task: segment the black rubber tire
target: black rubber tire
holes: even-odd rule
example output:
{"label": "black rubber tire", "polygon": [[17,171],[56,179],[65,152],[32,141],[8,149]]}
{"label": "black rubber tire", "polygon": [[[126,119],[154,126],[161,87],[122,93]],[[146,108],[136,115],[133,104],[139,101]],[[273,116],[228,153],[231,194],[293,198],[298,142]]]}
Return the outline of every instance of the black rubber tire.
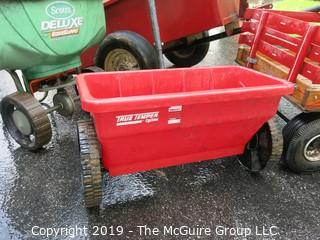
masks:
{"label": "black rubber tire", "polygon": [[110,34],[106,37],[100,45],[96,53],[95,60],[95,65],[107,71],[131,70],[130,68],[126,69],[115,69],[117,68],[107,69],[105,67],[105,62],[107,57],[110,52],[116,49],[122,49],[127,51],[133,55],[139,65],[137,69],[133,69],[133,70],[144,69],[155,69],[159,68],[159,65],[156,52],[152,45],[143,37],[136,33],[128,31],[119,31]]}
{"label": "black rubber tire", "polygon": [[306,113],[303,113],[296,116],[287,123],[283,129],[282,133],[283,135],[284,148],[283,153],[281,159],[283,160],[282,163],[286,164],[284,160],[285,158],[285,154],[286,154],[289,143],[297,130],[298,129],[305,124],[306,119],[308,119],[308,117]]}
{"label": "black rubber tire", "polygon": [[[31,151],[35,151],[41,148],[50,142],[52,134],[51,124],[47,114],[44,109],[38,101],[30,94],[26,93],[21,93],[17,92],[3,98],[1,102],[1,113],[4,124],[15,141],[22,146],[22,147]],[[18,109],[27,119],[31,128],[31,134],[25,135],[21,132],[15,124],[13,118],[13,112]]]}
{"label": "black rubber tire", "polygon": [[320,118],[315,120],[307,121],[299,128],[297,130],[288,144],[287,149],[285,156],[285,161],[289,169],[297,173],[306,172],[311,172],[320,170],[320,159],[315,161],[311,161],[307,159],[304,153],[306,145],[311,140],[318,135],[320,139]]}
{"label": "black rubber tire", "polygon": [[78,135],[80,155],[81,160],[82,178],[82,183],[85,202],[85,206],[89,209],[96,208],[100,206],[102,199],[102,182],[103,176],[101,168],[101,152],[100,145],[97,139],[95,129],[92,120],[82,120],[78,122]]}
{"label": "black rubber tire", "polygon": [[265,123],[260,129],[253,137],[247,145],[243,154],[238,157],[240,164],[245,167],[248,171],[253,172],[258,172],[264,169],[270,160],[278,160],[280,157],[282,152],[283,144],[281,133],[279,130],[278,125],[274,118]]}
{"label": "black rubber tire", "polygon": [[286,165],[285,157],[288,147],[289,144],[292,139],[297,131],[304,125],[312,121],[320,118],[320,114],[318,113],[302,113],[296,116],[287,123],[283,129],[282,133],[283,135],[284,148],[283,153],[281,159],[283,160],[282,163],[284,163]]}
{"label": "black rubber tire", "polygon": [[290,141],[297,130],[298,129],[304,124],[317,119],[320,118],[320,114],[318,113],[301,113],[288,122],[287,124],[283,129],[283,133],[284,141],[285,143]]}
{"label": "black rubber tire", "polygon": [[[179,67],[190,67],[195,65],[201,62],[206,56],[209,50],[210,46],[210,42],[206,42],[208,43],[203,43],[203,44],[190,47],[180,50],[166,52],[165,55],[170,62]],[[208,35],[210,34],[206,31],[202,33],[204,38],[205,37],[210,36]]]}

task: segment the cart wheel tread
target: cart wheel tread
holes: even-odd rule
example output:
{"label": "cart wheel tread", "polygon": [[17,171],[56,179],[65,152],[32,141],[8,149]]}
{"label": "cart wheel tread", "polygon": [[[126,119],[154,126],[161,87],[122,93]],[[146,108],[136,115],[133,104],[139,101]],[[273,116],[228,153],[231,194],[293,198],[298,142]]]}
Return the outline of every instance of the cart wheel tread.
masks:
{"label": "cart wheel tread", "polygon": [[[39,102],[31,94],[17,92],[7,96],[2,100],[1,107],[1,111],[2,117],[7,128],[13,138],[23,147],[30,150],[34,151],[39,149],[50,142],[52,134],[51,124],[47,114]],[[20,132],[14,122],[12,115],[15,110],[21,111],[27,119],[32,129],[32,133],[28,135]],[[29,139],[29,135],[33,134],[33,140]]]}
{"label": "cart wheel tread", "polygon": [[300,129],[303,125],[320,118],[320,114],[312,113],[302,113],[298,115],[291,120],[289,122],[284,128],[283,130],[284,146],[286,150],[288,144],[291,140],[298,129]]}
{"label": "cart wheel tread", "polygon": [[275,118],[272,119],[268,121],[268,125],[270,130],[271,136],[272,146],[272,150],[270,158],[270,161],[278,161],[281,157],[283,150],[284,143],[283,142],[283,137],[281,131],[277,122]]}
{"label": "cart wheel tread", "polygon": [[303,113],[298,115],[288,122],[283,129],[282,133],[283,135],[283,140],[284,144],[283,151],[280,162],[282,166],[287,167],[288,167],[285,159],[288,147],[289,144],[292,138],[299,128],[303,126],[304,125],[307,118],[307,114],[305,113]]}
{"label": "cart wheel tread", "polygon": [[238,157],[240,164],[245,167],[248,171],[253,172],[258,172],[264,169],[270,160],[274,161],[279,159],[282,153],[283,145],[283,141],[282,137],[281,132],[275,119],[273,118],[263,125],[259,130],[252,138],[246,146],[243,154]]}
{"label": "cart wheel tread", "polygon": [[101,159],[101,154],[100,145],[97,139],[94,127],[92,121],[88,120],[84,121],[78,121],[78,130],[80,153],[82,172],[82,183],[84,190],[85,204],[87,208],[97,207],[100,205],[102,198],[102,182]]}

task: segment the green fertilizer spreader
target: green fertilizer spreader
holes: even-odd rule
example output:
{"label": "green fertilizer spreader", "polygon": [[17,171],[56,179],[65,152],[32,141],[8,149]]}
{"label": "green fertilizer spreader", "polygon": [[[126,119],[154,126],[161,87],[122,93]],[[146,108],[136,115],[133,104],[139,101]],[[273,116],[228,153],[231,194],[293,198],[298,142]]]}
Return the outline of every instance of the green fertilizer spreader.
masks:
{"label": "green fertilizer spreader", "polygon": [[[1,113],[4,123],[11,135],[21,146],[30,150],[37,150],[50,141],[52,133],[48,112],[57,111],[64,116],[73,115],[75,99],[68,94],[65,88],[74,84],[73,74],[81,72],[81,65],[80,56],[83,51],[100,42],[105,35],[105,19],[103,5],[101,0],[69,0],[62,1],[44,0],[40,1],[20,0],[5,0],[0,3],[0,70],[7,70],[16,84],[17,92],[3,98],[1,104]],[[45,110],[40,103],[48,94],[52,90],[56,90],[53,100],[53,106]],[[44,97],[38,100],[32,95],[37,91],[44,92]],[[16,72],[21,69],[22,75]]]}

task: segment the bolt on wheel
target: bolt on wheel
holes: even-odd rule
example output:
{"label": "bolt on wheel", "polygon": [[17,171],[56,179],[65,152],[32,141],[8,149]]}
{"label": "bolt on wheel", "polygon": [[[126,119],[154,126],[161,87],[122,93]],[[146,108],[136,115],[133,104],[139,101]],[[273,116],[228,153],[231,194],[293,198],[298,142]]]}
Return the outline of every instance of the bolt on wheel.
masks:
{"label": "bolt on wheel", "polygon": [[114,49],[108,53],[105,60],[104,69],[107,71],[121,71],[136,70],[140,70],[141,68],[139,65],[138,60],[128,51],[124,49]]}

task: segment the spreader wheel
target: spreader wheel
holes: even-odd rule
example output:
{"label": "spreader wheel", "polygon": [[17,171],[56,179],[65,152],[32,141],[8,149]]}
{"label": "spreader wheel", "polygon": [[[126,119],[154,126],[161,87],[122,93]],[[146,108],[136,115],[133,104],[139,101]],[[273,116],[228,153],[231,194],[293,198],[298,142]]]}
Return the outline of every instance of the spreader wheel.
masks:
{"label": "spreader wheel", "polygon": [[26,93],[21,93],[16,92],[3,98],[1,105],[1,113],[4,123],[10,134],[15,140],[18,143],[23,147],[29,150],[34,151],[49,143],[51,139],[52,135],[52,131],[50,121],[46,112],[39,102],[30,94]]}
{"label": "spreader wheel", "polygon": [[252,172],[257,172],[262,170],[266,167],[268,160],[279,160],[282,153],[283,147],[283,142],[281,132],[275,119],[271,119],[265,124],[263,126],[255,135],[250,141],[247,145],[243,154],[238,158],[240,163],[248,170]]}
{"label": "spreader wheel", "polygon": [[315,114],[312,116],[304,119],[302,123],[299,127],[295,127],[295,131],[293,132],[291,137],[287,141],[287,148],[284,157],[285,162],[292,171],[300,173],[301,172],[309,172],[316,171],[320,170],[320,120]]}
{"label": "spreader wheel", "polygon": [[82,171],[82,182],[84,190],[85,205],[88,208],[98,207],[100,205],[102,198],[102,182],[101,159],[101,154],[100,145],[96,137],[96,133],[92,121],[88,120],[83,121],[78,121],[78,132],[80,152],[81,163]]}

